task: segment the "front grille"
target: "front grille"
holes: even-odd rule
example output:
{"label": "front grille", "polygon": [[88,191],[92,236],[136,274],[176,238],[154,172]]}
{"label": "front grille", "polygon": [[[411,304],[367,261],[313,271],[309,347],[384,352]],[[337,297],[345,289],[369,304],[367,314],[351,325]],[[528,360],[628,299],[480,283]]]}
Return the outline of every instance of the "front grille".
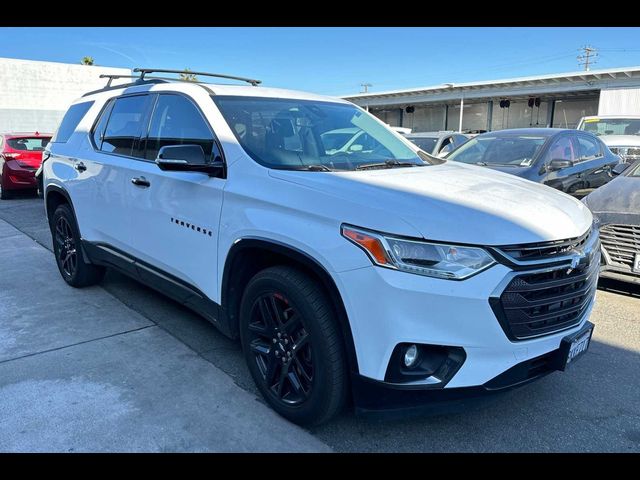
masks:
{"label": "front grille", "polygon": [[590,238],[591,229],[581,236],[569,239],[554,241],[516,245],[505,246],[497,248],[498,251],[518,261],[552,260],[556,257],[565,255],[570,251],[583,248]]}
{"label": "front grille", "polygon": [[640,226],[628,225],[616,225],[611,224],[600,227],[600,236],[602,244],[612,263],[632,269],[634,265],[636,255],[640,254]]}
{"label": "front grille", "polygon": [[532,270],[516,271],[499,294],[490,298],[490,303],[507,336],[513,340],[520,340],[554,333],[578,325],[589,307],[595,294],[599,268],[597,237],[592,239],[585,248],[585,254],[573,268],[569,264]]}

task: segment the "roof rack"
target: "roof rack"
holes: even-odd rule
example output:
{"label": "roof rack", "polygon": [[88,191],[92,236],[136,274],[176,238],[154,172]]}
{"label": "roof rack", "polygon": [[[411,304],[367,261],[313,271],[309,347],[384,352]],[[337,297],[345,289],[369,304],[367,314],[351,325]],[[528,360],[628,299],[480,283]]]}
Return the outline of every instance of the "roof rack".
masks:
{"label": "roof rack", "polygon": [[126,78],[137,79],[141,78],[139,76],[127,75],[106,74],[102,74],[98,76],[100,77],[98,78],[107,78],[108,80],[106,86],[103,88],[110,88],[111,86],[112,81],[115,79]]}
{"label": "roof rack", "polygon": [[[145,75],[149,73],[168,73],[179,74],[194,75],[205,76],[228,79],[242,81],[251,84],[252,86],[256,86],[262,83],[261,80],[246,78],[245,77],[233,76],[221,74],[205,72],[197,72],[186,70],[155,69],[138,68],[134,68],[132,72],[140,73],[139,80],[144,82],[145,78]],[[135,78],[134,76],[129,78]]]}

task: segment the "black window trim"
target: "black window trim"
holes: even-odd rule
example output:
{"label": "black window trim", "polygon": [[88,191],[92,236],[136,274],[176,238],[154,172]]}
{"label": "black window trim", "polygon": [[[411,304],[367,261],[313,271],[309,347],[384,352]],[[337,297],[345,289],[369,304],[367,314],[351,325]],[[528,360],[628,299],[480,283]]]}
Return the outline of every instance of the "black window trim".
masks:
{"label": "black window trim", "polygon": [[[142,161],[146,161],[145,159],[111,152],[107,152],[102,150],[96,146],[93,140],[95,130],[104,112],[111,102],[115,103],[118,99],[137,96],[148,96],[153,92],[135,92],[137,93],[132,93],[111,97],[104,103],[99,115],[97,115],[92,127],[88,133],[91,144],[94,152],[128,159]],[[113,108],[107,120],[107,127],[113,110]],[[143,114],[146,115],[147,111]],[[147,117],[143,117],[143,119]]]}
{"label": "black window trim", "polygon": [[207,128],[208,128],[214,143],[217,147],[221,155],[222,161],[225,167],[225,174],[222,178],[226,178],[226,157],[221,143],[199,105],[188,95],[182,92],[174,91],[160,91],[151,93],[156,93],[156,97],[150,109],[150,114],[148,115],[144,138],[145,146],[144,150],[145,154],[145,158],[136,159],[153,163],[155,163],[155,160],[146,159],[146,150],[149,139],[149,134],[150,124],[161,96],[175,95],[184,97],[188,101],[195,107]]}
{"label": "black window trim", "polygon": [[597,156],[593,157],[582,158],[582,155],[576,163],[580,163],[605,157],[603,147],[604,143],[596,136],[592,134],[581,131],[576,130],[574,134],[578,149],[582,148],[579,141],[580,137],[595,141],[599,148],[599,153]]}
{"label": "black window trim", "polygon": [[[129,93],[115,96],[106,100],[100,112],[96,117],[92,126],[88,133],[93,150],[97,153],[115,156],[132,160],[155,164],[155,160],[146,159],[146,151],[149,134],[150,123],[158,101],[161,95],[178,95],[184,97],[193,104],[203,120],[212,135],[214,142],[217,146],[220,152],[224,169],[224,174],[218,178],[226,179],[226,157],[222,145],[210,124],[199,106],[190,96],[182,92],[174,91],[146,91],[142,92]],[[136,141],[140,142],[144,141],[144,157],[137,157],[109,152],[104,151],[96,147],[93,138],[95,129],[103,113],[110,103],[122,98],[134,96],[155,96],[151,100],[143,116],[143,124],[140,135]]]}

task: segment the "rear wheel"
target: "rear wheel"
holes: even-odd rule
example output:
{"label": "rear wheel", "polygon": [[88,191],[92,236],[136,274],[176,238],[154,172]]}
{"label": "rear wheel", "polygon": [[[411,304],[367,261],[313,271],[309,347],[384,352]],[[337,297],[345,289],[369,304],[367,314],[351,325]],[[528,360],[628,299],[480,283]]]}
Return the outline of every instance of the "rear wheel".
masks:
{"label": "rear wheel", "polygon": [[57,265],[61,275],[67,284],[78,288],[98,284],[103,278],[105,271],[104,267],[94,265],[85,261],[82,254],[80,236],[72,210],[67,204],[62,204],[55,210],[51,224],[54,252]]}
{"label": "rear wheel", "polygon": [[247,285],[240,307],[240,331],[244,355],[253,378],[262,394],[271,407],[287,419],[299,424],[311,425],[325,422],[339,412],[345,403],[347,391],[347,371],[343,346],[334,313],[330,303],[319,284],[303,272],[292,267],[278,266],[266,269],[256,275]]}
{"label": "rear wheel", "polygon": [[4,200],[12,198],[12,194],[10,191],[6,190],[2,187],[2,179],[0,175],[0,199]]}
{"label": "rear wheel", "polygon": [[0,186],[0,199],[5,200],[12,198],[12,196],[10,192],[4,189]]}

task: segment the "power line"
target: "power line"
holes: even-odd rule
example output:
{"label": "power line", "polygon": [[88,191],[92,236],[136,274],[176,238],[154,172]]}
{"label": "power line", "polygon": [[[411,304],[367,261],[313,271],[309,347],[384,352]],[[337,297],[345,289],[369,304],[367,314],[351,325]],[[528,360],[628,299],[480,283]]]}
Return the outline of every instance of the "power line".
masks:
{"label": "power line", "polygon": [[578,56],[577,58],[579,65],[583,65],[585,71],[589,71],[591,65],[596,63],[595,59],[598,55],[597,50],[590,46],[583,46],[580,50],[584,52],[583,54]]}

